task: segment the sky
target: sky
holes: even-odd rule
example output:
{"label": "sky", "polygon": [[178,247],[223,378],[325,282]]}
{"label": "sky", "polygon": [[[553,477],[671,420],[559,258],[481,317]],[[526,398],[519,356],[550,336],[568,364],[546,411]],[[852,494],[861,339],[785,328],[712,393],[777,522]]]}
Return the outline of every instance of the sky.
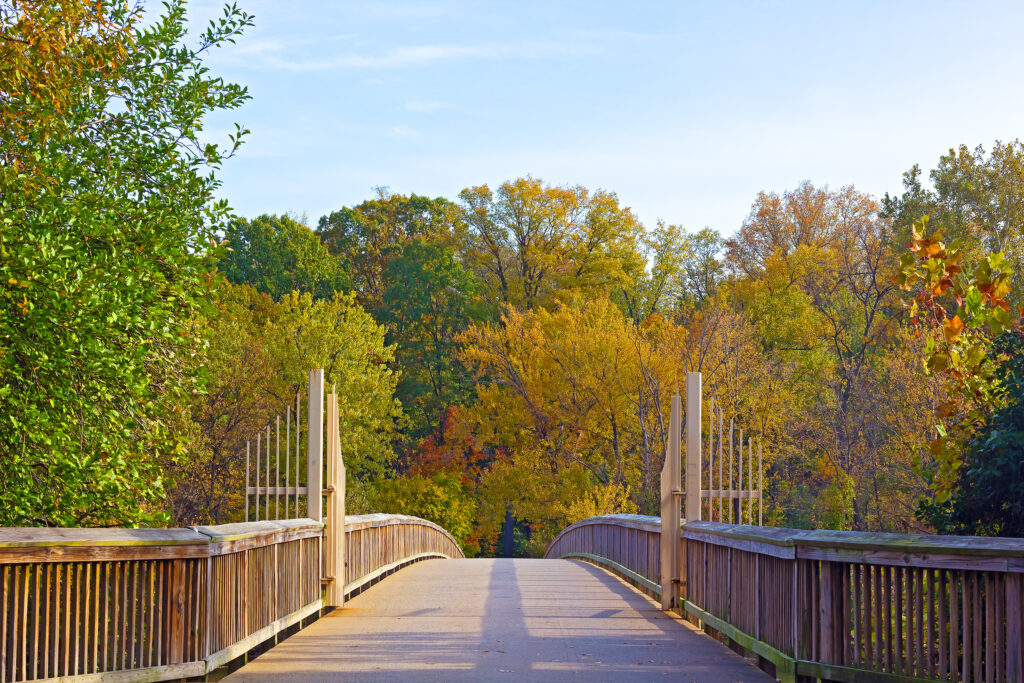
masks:
{"label": "sky", "polygon": [[[659,219],[695,230],[709,226],[729,235],[740,227],[759,191],[784,192],[807,180],[818,186],[852,186],[876,196],[901,192],[902,174],[916,163],[929,170],[950,147],[1024,138],[1024,2],[613,2],[586,1],[447,2],[237,0],[256,22],[237,43],[214,52],[208,62],[214,73],[247,86],[253,99],[241,109],[209,119],[208,132],[216,138],[240,123],[251,131],[245,146],[221,171],[222,193],[241,216],[291,212],[315,222],[322,214],[372,198],[375,188],[455,199],[463,188],[531,175],[553,185],[576,185],[612,191],[650,227]],[[198,25],[220,10],[221,2],[194,0],[190,16]]]}

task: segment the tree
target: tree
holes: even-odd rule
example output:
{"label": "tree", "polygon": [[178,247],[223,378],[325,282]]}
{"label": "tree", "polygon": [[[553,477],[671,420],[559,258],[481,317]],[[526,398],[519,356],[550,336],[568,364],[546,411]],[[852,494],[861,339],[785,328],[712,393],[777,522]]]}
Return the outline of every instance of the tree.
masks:
{"label": "tree", "polygon": [[[200,328],[210,347],[204,372],[206,392],[194,398],[190,413],[195,427],[190,450],[167,468],[173,484],[170,494],[171,511],[177,524],[189,524],[240,521],[245,477],[245,444],[278,415],[284,415],[287,407],[294,405],[296,394],[305,395],[309,368],[324,367],[328,387],[336,389],[339,399],[339,432],[353,501],[362,500],[365,482],[380,479],[388,471],[393,456],[390,445],[393,430],[402,413],[393,396],[398,375],[391,368],[393,348],[384,344],[385,331],[348,295],[339,294],[329,299],[315,299],[308,293],[292,292],[278,302],[248,286],[221,282],[214,308]],[[292,426],[292,430],[304,428],[304,423]],[[296,458],[304,464],[304,452]]]}
{"label": "tree", "polygon": [[[291,387],[300,388],[306,385],[308,369],[317,367],[324,368],[326,385],[336,390],[338,396],[340,441],[349,481],[356,486],[365,481],[383,477],[394,457],[391,443],[395,426],[402,418],[401,405],[393,398],[399,374],[392,366],[394,362],[394,347],[385,342],[386,329],[356,302],[354,295],[337,293],[330,300],[314,300],[311,295],[293,292],[282,299],[280,315],[264,332],[265,343],[276,345],[273,351],[278,376]],[[293,396],[294,388],[286,396]]]}
{"label": "tree", "polygon": [[504,304],[524,308],[553,304],[562,293],[577,291],[597,296],[631,284],[630,272],[635,272],[641,262],[638,241],[642,228],[630,210],[620,206],[615,194],[602,191],[592,192],[580,186],[568,188],[545,186],[540,179],[526,177],[503,183],[494,193],[485,185],[465,189],[459,195],[466,207],[466,220],[469,227],[462,258],[484,287],[484,294],[496,309]]}
{"label": "tree", "polygon": [[706,227],[696,233],[687,236],[685,242],[687,258],[683,260],[681,296],[693,306],[699,307],[716,295],[725,275],[725,268],[721,256],[726,242],[717,231]]}
{"label": "tree", "polygon": [[[946,381],[948,399],[935,407],[937,437],[929,445],[928,453],[919,464],[932,490],[932,503],[942,505],[954,493],[964,465],[964,450],[999,410],[1005,407],[1006,395],[999,381],[1000,367],[1005,358],[992,347],[993,337],[1022,326],[1019,312],[1012,313],[1008,301],[1012,272],[1001,253],[990,254],[971,266],[964,258],[958,241],[948,244],[943,241],[941,231],[926,235],[929,220],[927,215],[914,225],[910,251],[901,255],[897,281],[901,288],[914,294],[908,309],[917,335],[925,334],[926,343],[922,356],[925,372],[943,377]],[[1016,379],[1011,365],[1008,380]]]}
{"label": "tree", "polygon": [[638,323],[652,315],[668,313],[683,295],[681,290],[684,262],[692,257],[687,244],[683,227],[672,225],[659,221],[655,229],[640,235],[639,240],[642,256],[636,263],[632,263],[627,283],[616,290],[614,295],[626,315]]}
{"label": "tree", "polygon": [[[785,507],[793,511],[807,509],[800,517],[818,525],[825,519],[851,519],[855,528],[905,528],[916,523],[906,504],[914,494],[902,494],[891,482],[901,480],[905,490],[916,492],[923,489],[923,479],[907,480],[907,459],[896,454],[907,449],[906,438],[925,439],[911,397],[926,399],[934,394],[926,379],[903,373],[891,374],[905,354],[900,323],[902,313],[894,283],[893,227],[890,220],[881,215],[878,202],[848,186],[832,192],[806,183],[791,193],[759,196],[742,230],[728,244],[727,260],[737,278],[726,288],[733,305],[748,314],[757,326],[761,345],[779,361],[789,399],[779,451],[786,453],[781,481],[790,481]],[[889,413],[894,405],[906,407],[899,424],[916,425],[912,431],[895,425]],[[853,509],[841,513],[836,504],[848,500]],[[890,491],[897,501],[882,499],[882,491]],[[900,378],[904,385],[885,381],[886,376]],[[854,496],[846,496],[850,478],[854,485]],[[903,509],[901,517],[893,516],[892,509]]]}
{"label": "tree", "polygon": [[727,310],[704,311],[685,327],[655,316],[639,325],[628,319],[610,299],[578,296],[548,309],[519,310],[508,307],[500,325],[475,325],[465,333],[462,357],[478,374],[477,394],[468,418],[480,443],[491,447],[497,455],[481,478],[480,528],[484,539],[496,532],[510,506],[514,517],[529,526],[531,540],[540,543],[565,526],[567,515],[620,503],[619,511],[641,510],[648,514],[656,510],[658,483],[667,437],[668,404],[674,389],[684,386],[687,370],[703,370],[706,383],[737,417],[744,415],[754,424],[764,395],[749,374],[760,371],[756,349],[747,337],[751,327],[739,316]]}
{"label": "tree", "polygon": [[401,254],[388,263],[383,278],[387,285],[378,319],[389,326],[389,339],[396,344],[396,359],[404,371],[398,386],[397,396],[411,422],[407,437],[417,441],[430,432],[443,430],[441,420],[448,407],[463,403],[469,399],[469,375],[458,359],[458,335],[474,322],[482,319],[481,307],[473,302],[477,286],[471,275],[462,268],[449,247],[420,238],[407,243]]}
{"label": "tree", "polygon": [[337,258],[331,255],[315,233],[301,222],[287,215],[277,216],[264,214],[250,221],[240,219],[233,222],[226,231],[227,253],[217,266],[230,282],[237,284],[248,284],[278,300],[293,291],[307,292],[318,298],[329,298],[337,291],[349,290],[349,279]]}
{"label": "tree", "polygon": [[383,480],[375,484],[369,496],[369,506],[376,512],[417,516],[436,523],[450,533],[471,555],[476,548],[465,542],[471,537],[476,505],[474,499],[463,483],[458,473],[448,472],[429,476],[411,475]]}
{"label": "tree", "polygon": [[245,466],[245,442],[264,427],[269,417],[283,411],[294,388],[282,385],[273,353],[278,346],[267,341],[266,329],[280,314],[280,308],[270,296],[245,285],[235,286],[222,280],[218,284],[212,305],[200,320],[197,333],[208,344],[202,371],[204,391],[193,397],[188,415],[193,426],[188,451],[164,465],[169,481],[167,507],[174,525],[213,524],[240,521],[244,506]]}
{"label": "tree", "polygon": [[1003,359],[996,369],[994,378],[1000,404],[968,437],[963,449],[962,464],[957,474],[956,485],[946,501],[927,500],[922,502],[921,511],[940,533],[1016,537],[1024,536],[1024,434],[1019,427],[1024,421],[1024,336],[1019,330],[1004,332],[995,341],[991,350],[992,354]]}
{"label": "tree", "polygon": [[914,223],[922,216],[929,215],[933,224],[943,226],[944,239],[958,242],[964,258],[973,262],[995,252],[1003,253],[1014,272],[1012,301],[1016,306],[1024,303],[1024,175],[1024,144],[1019,139],[1004,143],[997,140],[989,153],[980,144],[972,150],[965,145],[949,149],[929,175],[935,190],[926,190],[920,182],[921,170],[917,164],[904,175],[904,193],[898,197],[887,196],[883,199],[884,213],[895,221],[899,249],[905,249],[911,242]]}
{"label": "tree", "polygon": [[350,274],[353,287],[363,306],[372,312],[378,311],[387,289],[385,274],[390,261],[400,256],[405,244],[411,240],[420,239],[454,247],[464,229],[461,208],[444,198],[430,198],[413,194],[408,196],[391,194],[384,188],[378,188],[378,196],[352,208],[345,208],[320,218],[316,234]]}
{"label": "tree", "polygon": [[198,47],[187,47],[184,0],[170,0],[156,19],[120,3],[101,0],[94,3],[1,3],[0,8],[0,211],[0,411],[4,425],[0,432],[0,525],[130,525],[163,520],[158,508],[164,488],[159,462],[180,455],[186,435],[181,413],[194,387],[194,370],[200,351],[193,324],[206,295],[215,248],[211,241],[230,219],[227,204],[214,198],[218,183],[213,171],[238,148],[244,131],[239,130],[221,147],[202,136],[203,120],[212,112],[236,108],[248,98],[245,89],[212,76],[203,62],[206,51],[235,39],[252,20],[233,6],[201,33]]}

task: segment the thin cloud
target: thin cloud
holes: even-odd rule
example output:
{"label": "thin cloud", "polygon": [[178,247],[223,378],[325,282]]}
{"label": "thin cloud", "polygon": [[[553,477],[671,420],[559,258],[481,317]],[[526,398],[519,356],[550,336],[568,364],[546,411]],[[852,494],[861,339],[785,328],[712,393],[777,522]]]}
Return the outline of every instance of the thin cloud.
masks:
{"label": "thin cloud", "polygon": [[591,48],[583,46],[571,46],[564,43],[527,41],[515,43],[470,45],[441,45],[401,46],[377,55],[348,54],[326,59],[292,59],[277,55],[263,54],[265,65],[272,68],[295,71],[354,70],[393,69],[425,66],[437,63],[481,59],[537,59],[570,54],[579,54]]}

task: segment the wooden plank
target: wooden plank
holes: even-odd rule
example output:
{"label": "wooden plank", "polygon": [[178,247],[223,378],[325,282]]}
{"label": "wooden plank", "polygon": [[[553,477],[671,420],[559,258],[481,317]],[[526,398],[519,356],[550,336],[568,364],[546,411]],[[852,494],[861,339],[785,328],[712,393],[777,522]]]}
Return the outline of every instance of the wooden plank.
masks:
{"label": "wooden plank", "polygon": [[245,521],[248,522],[250,518],[249,510],[250,504],[250,474],[251,464],[250,441],[246,439],[246,450],[245,493]]}
{"label": "wooden plank", "polygon": [[[285,480],[285,502],[284,519],[290,518],[290,494],[286,492],[290,485],[290,464],[291,442],[291,406],[289,405],[286,410],[286,437],[285,441],[286,445]],[[296,516],[297,514],[297,506],[296,508]]]}
{"label": "wooden plank", "polygon": [[678,501],[672,493],[680,486],[680,454],[681,424],[680,415],[681,405],[680,398],[677,393],[671,399],[668,442],[661,477],[661,514],[660,518],[661,530],[660,553],[660,601],[662,610],[672,609],[675,605],[673,598],[673,582],[677,575],[676,530],[679,526],[680,515]]}
{"label": "wooden plank", "polygon": [[275,416],[275,451],[276,455],[275,466],[275,486],[278,490],[275,494],[275,519],[281,519],[280,502],[280,422],[280,416]]}
{"label": "wooden plank", "polygon": [[701,494],[703,498],[718,499],[741,499],[745,500],[752,499],[761,499],[761,492],[758,490],[744,490],[712,489],[702,489]]}
{"label": "wooden plank", "polygon": [[884,567],[871,567],[873,584],[872,588],[874,612],[874,619],[873,642],[874,646],[873,653],[874,668],[879,671],[885,671],[885,660],[883,651],[884,627],[882,608],[883,597],[881,582],[881,574]]}
{"label": "wooden plank", "polygon": [[983,617],[980,587],[980,576],[978,572],[971,572],[972,640],[972,651],[973,679],[978,682],[982,677],[982,655],[984,648],[984,643],[982,639],[982,629]]}
{"label": "wooden plank", "polygon": [[908,647],[905,641],[904,626],[906,610],[904,606],[906,593],[905,571],[904,567],[893,567],[894,576],[895,612],[894,616],[895,632],[896,661],[895,674],[908,674],[907,657]]}
{"label": "wooden plank", "polygon": [[884,669],[891,674],[895,671],[894,648],[894,627],[893,623],[894,615],[893,602],[894,602],[892,577],[893,567],[878,567],[882,574],[883,618],[883,653]]}
{"label": "wooden plank", "polygon": [[168,609],[168,664],[180,664],[184,662],[184,653],[183,642],[185,630],[184,597],[185,585],[185,560],[173,560],[170,564],[170,570],[167,583]]}
{"label": "wooden plank", "polygon": [[1006,679],[1012,681],[1019,681],[1024,679],[1024,623],[1024,606],[1021,601],[1024,594],[1022,587],[1022,576],[1018,574],[1010,574],[1005,577],[1006,581],[1006,634],[1007,642]]}
{"label": "wooden plank", "polygon": [[846,639],[844,635],[844,585],[843,566],[823,563],[821,567],[819,612],[820,654],[821,661],[831,664],[843,664]]}
{"label": "wooden plank", "polygon": [[949,612],[948,608],[949,598],[949,585],[947,581],[947,572],[943,570],[938,570],[938,593],[937,597],[938,617],[937,629],[938,653],[938,680],[948,680],[949,674],[949,662],[948,658],[949,644]]}
{"label": "wooden plank", "polygon": [[[40,592],[40,587],[42,575],[42,566],[37,564],[35,567],[33,586],[34,590],[33,603],[34,613],[32,621],[32,638],[33,642],[31,662],[32,674],[32,678],[38,678],[40,652],[39,647],[40,625],[40,609],[41,605]],[[24,638],[29,640],[29,635],[26,631]]]}
{"label": "wooden plank", "polygon": [[949,588],[950,623],[949,648],[949,680],[956,681],[959,677],[959,648],[960,640],[959,629],[960,598],[959,591],[961,572],[950,571]]}
{"label": "wooden plank", "polygon": [[[863,630],[864,628],[862,618],[865,599],[862,593],[862,583],[860,579],[860,572],[865,568],[861,565],[850,565],[850,570],[853,574],[852,580],[853,598],[852,604],[845,604],[843,611],[844,616],[852,613],[852,624],[853,638],[852,643],[848,642],[846,662],[853,666],[862,666],[862,642],[864,638]],[[844,598],[848,597],[844,589]]]}
{"label": "wooden plank", "polygon": [[271,464],[271,427],[269,423],[266,426],[266,458],[265,456],[266,466],[265,479],[268,490],[264,500],[264,519],[270,520],[271,509],[269,489],[271,480],[270,474]]}
{"label": "wooden plank", "polygon": [[997,591],[997,581],[994,574],[989,572],[983,575],[984,581],[984,595],[983,599],[984,613],[984,675],[986,681],[995,681],[995,669],[996,647],[998,640],[997,634],[995,606]]}
{"label": "wooden plank", "polygon": [[165,559],[206,557],[209,551],[207,545],[139,546],[116,547],[105,546],[75,546],[67,547],[49,546],[34,548],[8,548],[0,549],[0,566],[11,560],[10,564],[37,563],[68,563]]}
{"label": "wooden plank", "polygon": [[[203,544],[205,540],[190,529],[143,529],[89,528],[0,528],[0,548],[70,547],[89,546],[106,546],[119,547],[189,545]],[[27,561],[22,559],[15,559],[12,564]]]}
{"label": "wooden plank", "polygon": [[[260,484],[261,460],[262,430],[258,430],[257,433],[256,464],[254,482],[258,490]],[[259,494],[257,494],[254,503],[254,513],[255,521],[260,521],[260,501]],[[249,493],[249,489],[247,486],[247,494]]]}

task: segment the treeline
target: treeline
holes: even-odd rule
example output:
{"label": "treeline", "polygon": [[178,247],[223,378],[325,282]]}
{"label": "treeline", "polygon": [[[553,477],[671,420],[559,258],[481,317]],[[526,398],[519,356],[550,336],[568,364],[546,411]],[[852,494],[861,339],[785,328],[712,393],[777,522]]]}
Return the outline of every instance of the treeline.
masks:
{"label": "treeline", "polygon": [[927,213],[965,244],[968,260],[1001,249],[1013,262],[1020,231],[1013,215],[1024,149],[1017,141],[992,150],[951,150],[930,174],[935,190],[924,190],[917,166],[906,174],[904,193],[878,201],[848,186],[834,191],[805,183],[790,192],[758,194],[743,225],[728,240],[710,228],[692,232],[664,222],[647,230],[613,193],[548,185],[532,177],[463,190],[457,200],[388,194],[320,218],[315,226],[281,215],[234,223],[226,234],[231,250],[220,265],[229,293],[253,288],[281,300],[295,289],[319,300],[347,290],[381,328],[397,375],[393,437],[374,460],[388,465],[372,472],[351,468],[354,510],[378,508],[427,516],[461,532],[471,548],[491,553],[509,531],[521,552],[537,552],[565,524],[593,514],[624,511],[657,514],[658,477],[664,453],[667,401],[691,369],[704,372],[706,391],[750,432],[763,436],[766,457],[769,523],[789,526],[904,531],[931,528],[917,507],[935,494],[928,470],[928,446],[936,437],[935,406],[948,400],[944,378],[922,372],[926,340],[909,322],[906,297],[895,283],[901,256],[910,248],[913,220]]}
{"label": "treeline", "polygon": [[1024,533],[1024,452],[1016,425],[1024,387],[1019,363],[1024,155],[1020,141],[949,151],[929,173],[929,190],[917,165],[905,175],[903,192],[877,200],[848,186],[836,190],[805,183],[785,193],[759,193],[743,225],[690,231],[671,223],[643,226],[614,193],[520,178],[495,187],[473,186],[450,199],[388,193],[308,222],[289,215],[238,218],[217,198],[216,169],[239,149],[243,128],[220,147],[204,139],[203,116],[244,103],[246,90],[211,76],[201,62],[208,48],[234,40],[252,21],[234,8],[210,25],[197,48],[185,48],[184,1],[177,0],[154,22],[116,3],[0,6],[5,36],[0,44],[0,202],[0,525],[123,525],[228,522],[242,518],[245,441],[294,403],[310,367],[323,367],[339,394],[350,512],[396,511],[433,519],[461,538],[469,553],[491,554],[508,543],[519,553],[536,553],[566,524],[597,513],[657,513],[658,477],[665,448],[668,401],[690,370],[703,371],[706,393],[764,443],[767,523],[798,527]]}

